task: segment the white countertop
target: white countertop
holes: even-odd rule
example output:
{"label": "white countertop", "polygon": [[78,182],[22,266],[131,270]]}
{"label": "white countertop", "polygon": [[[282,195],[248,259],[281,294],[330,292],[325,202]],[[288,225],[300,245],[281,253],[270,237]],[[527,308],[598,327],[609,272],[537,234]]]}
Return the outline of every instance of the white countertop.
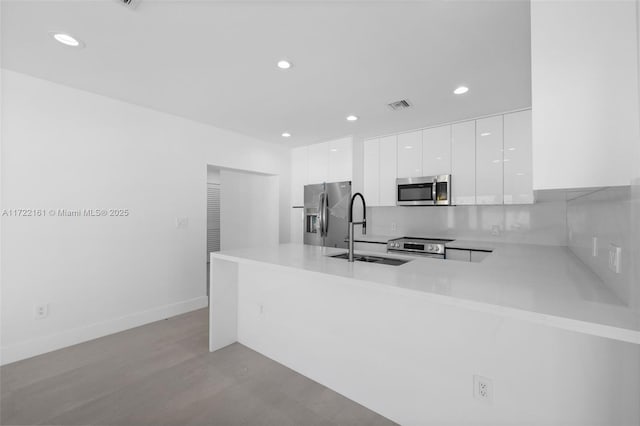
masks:
{"label": "white countertop", "polygon": [[640,312],[628,308],[604,285],[602,281],[565,247],[484,242],[456,241],[453,247],[488,249],[494,252],[480,263],[389,255],[384,256],[413,259],[400,267],[360,262],[350,263],[343,259],[335,259],[328,256],[347,251],[342,249],[294,244],[285,244],[271,248],[245,249],[211,253],[211,257],[239,262],[263,263],[349,278],[402,291],[410,291],[421,297],[426,297],[440,302],[493,313],[589,334],[640,344]]}

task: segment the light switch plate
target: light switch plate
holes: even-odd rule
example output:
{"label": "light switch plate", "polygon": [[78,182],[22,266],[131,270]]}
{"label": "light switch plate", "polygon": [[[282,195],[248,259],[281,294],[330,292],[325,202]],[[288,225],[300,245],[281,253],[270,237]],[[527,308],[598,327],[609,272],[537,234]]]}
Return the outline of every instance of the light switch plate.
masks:
{"label": "light switch plate", "polygon": [[592,255],[593,257],[597,257],[598,253],[598,239],[597,237],[593,237],[592,240]]}
{"label": "light switch plate", "polygon": [[188,224],[188,217],[177,217],[176,220],[176,228],[180,229],[184,229],[187,228]]}
{"label": "light switch plate", "polygon": [[613,244],[610,244],[609,249],[609,269],[614,272],[618,274],[621,272],[621,263],[622,251],[621,247],[617,246]]}

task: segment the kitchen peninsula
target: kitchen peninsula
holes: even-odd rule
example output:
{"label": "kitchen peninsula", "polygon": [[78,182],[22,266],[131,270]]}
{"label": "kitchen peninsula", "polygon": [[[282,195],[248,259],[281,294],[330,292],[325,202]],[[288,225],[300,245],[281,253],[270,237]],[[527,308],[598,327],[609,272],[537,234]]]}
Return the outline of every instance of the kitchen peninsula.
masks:
{"label": "kitchen peninsula", "polygon": [[[633,424],[640,416],[636,401],[631,400],[638,391],[635,376],[627,367],[640,368],[640,317],[621,303],[601,281],[564,247],[490,243],[493,253],[479,264],[401,256],[412,260],[401,267],[355,262],[329,257],[346,250],[286,243],[271,249],[250,249],[211,253],[210,351],[216,350],[237,341],[401,424],[417,424],[428,420],[440,424],[464,424],[472,421],[507,424],[523,420],[522,413],[534,413],[540,424],[598,424],[611,419],[613,409],[623,417],[618,424]],[[473,397],[472,382],[478,376],[492,377],[495,394],[489,408]],[[593,403],[585,410],[576,410],[576,389],[594,393]],[[617,387],[616,398],[600,399],[594,396],[603,386]],[[608,365],[606,374],[590,375],[585,372],[602,370],[602,364]],[[456,241],[454,247],[464,247],[466,242]]]}

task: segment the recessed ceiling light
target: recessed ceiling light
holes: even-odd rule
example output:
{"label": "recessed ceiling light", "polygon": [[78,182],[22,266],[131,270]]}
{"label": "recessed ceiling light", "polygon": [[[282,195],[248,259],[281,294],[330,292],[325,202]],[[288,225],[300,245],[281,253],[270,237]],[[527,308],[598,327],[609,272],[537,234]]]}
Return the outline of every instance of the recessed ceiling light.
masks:
{"label": "recessed ceiling light", "polygon": [[331,148],[330,151],[332,152],[336,152],[339,150],[336,148]]}
{"label": "recessed ceiling light", "polygon": [[283,137],[287,138],[291,137],[291,134],[287,132],[284,132],[280,135]]}
{"label": "recessed ceiling light", "polygon": [[408,145],[403,148],[407,149],[411,149],[414,147],[412,146]]}
{"label": "recessed ceiling light", "polygon": [[479,135],[481,136],[487,136],[491,135],[491,132],[484,132]]}
{"label": "recessed ceiling light", "polygon": [[279,60],[277,64],[278,68],[283,69],[287,69],[291,68],[292,65],[291,62],[290,62],[286,60]]}
{"label": "recessed ceiling light", "polygon": [[55,33],[51,33],[52,37],[57,41],[67,46],[74,47],[83,47],[84,45],[81,41],[68,34],[64,33],[63,33],[53,32]]}
{"label": "recessed ceiling light", "polygon": [[357,121],[359,117],[354,115],[350,115],[346,117],[346,120],[349,121]]}
{"label": "recessed ceiling light", "polygon": [[453,93],[458,95],[463,94],[467,92],[468,92],[469,88],[464,86],[458,86],[453,92]]}

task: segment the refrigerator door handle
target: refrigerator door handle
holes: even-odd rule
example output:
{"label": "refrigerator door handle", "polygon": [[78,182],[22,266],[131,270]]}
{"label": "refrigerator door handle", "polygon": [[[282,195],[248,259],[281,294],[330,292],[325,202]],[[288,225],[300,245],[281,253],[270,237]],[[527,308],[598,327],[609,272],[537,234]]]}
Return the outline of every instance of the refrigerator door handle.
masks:
{"label": "refrigerator door handle", "polygon": [[324,236],[328,236],[329,218],[329,207],[328,192],[326,192],[324,198],[324,204],[323,209],[324,215],[323,222],[324,232]]}
{"label": "refrigerator door handle", "polygon": [[318,211],[319,215],[319,224],[320,236],[324,238],[324,202],[325,194],[324,192],[320,194],[320,195]]}

